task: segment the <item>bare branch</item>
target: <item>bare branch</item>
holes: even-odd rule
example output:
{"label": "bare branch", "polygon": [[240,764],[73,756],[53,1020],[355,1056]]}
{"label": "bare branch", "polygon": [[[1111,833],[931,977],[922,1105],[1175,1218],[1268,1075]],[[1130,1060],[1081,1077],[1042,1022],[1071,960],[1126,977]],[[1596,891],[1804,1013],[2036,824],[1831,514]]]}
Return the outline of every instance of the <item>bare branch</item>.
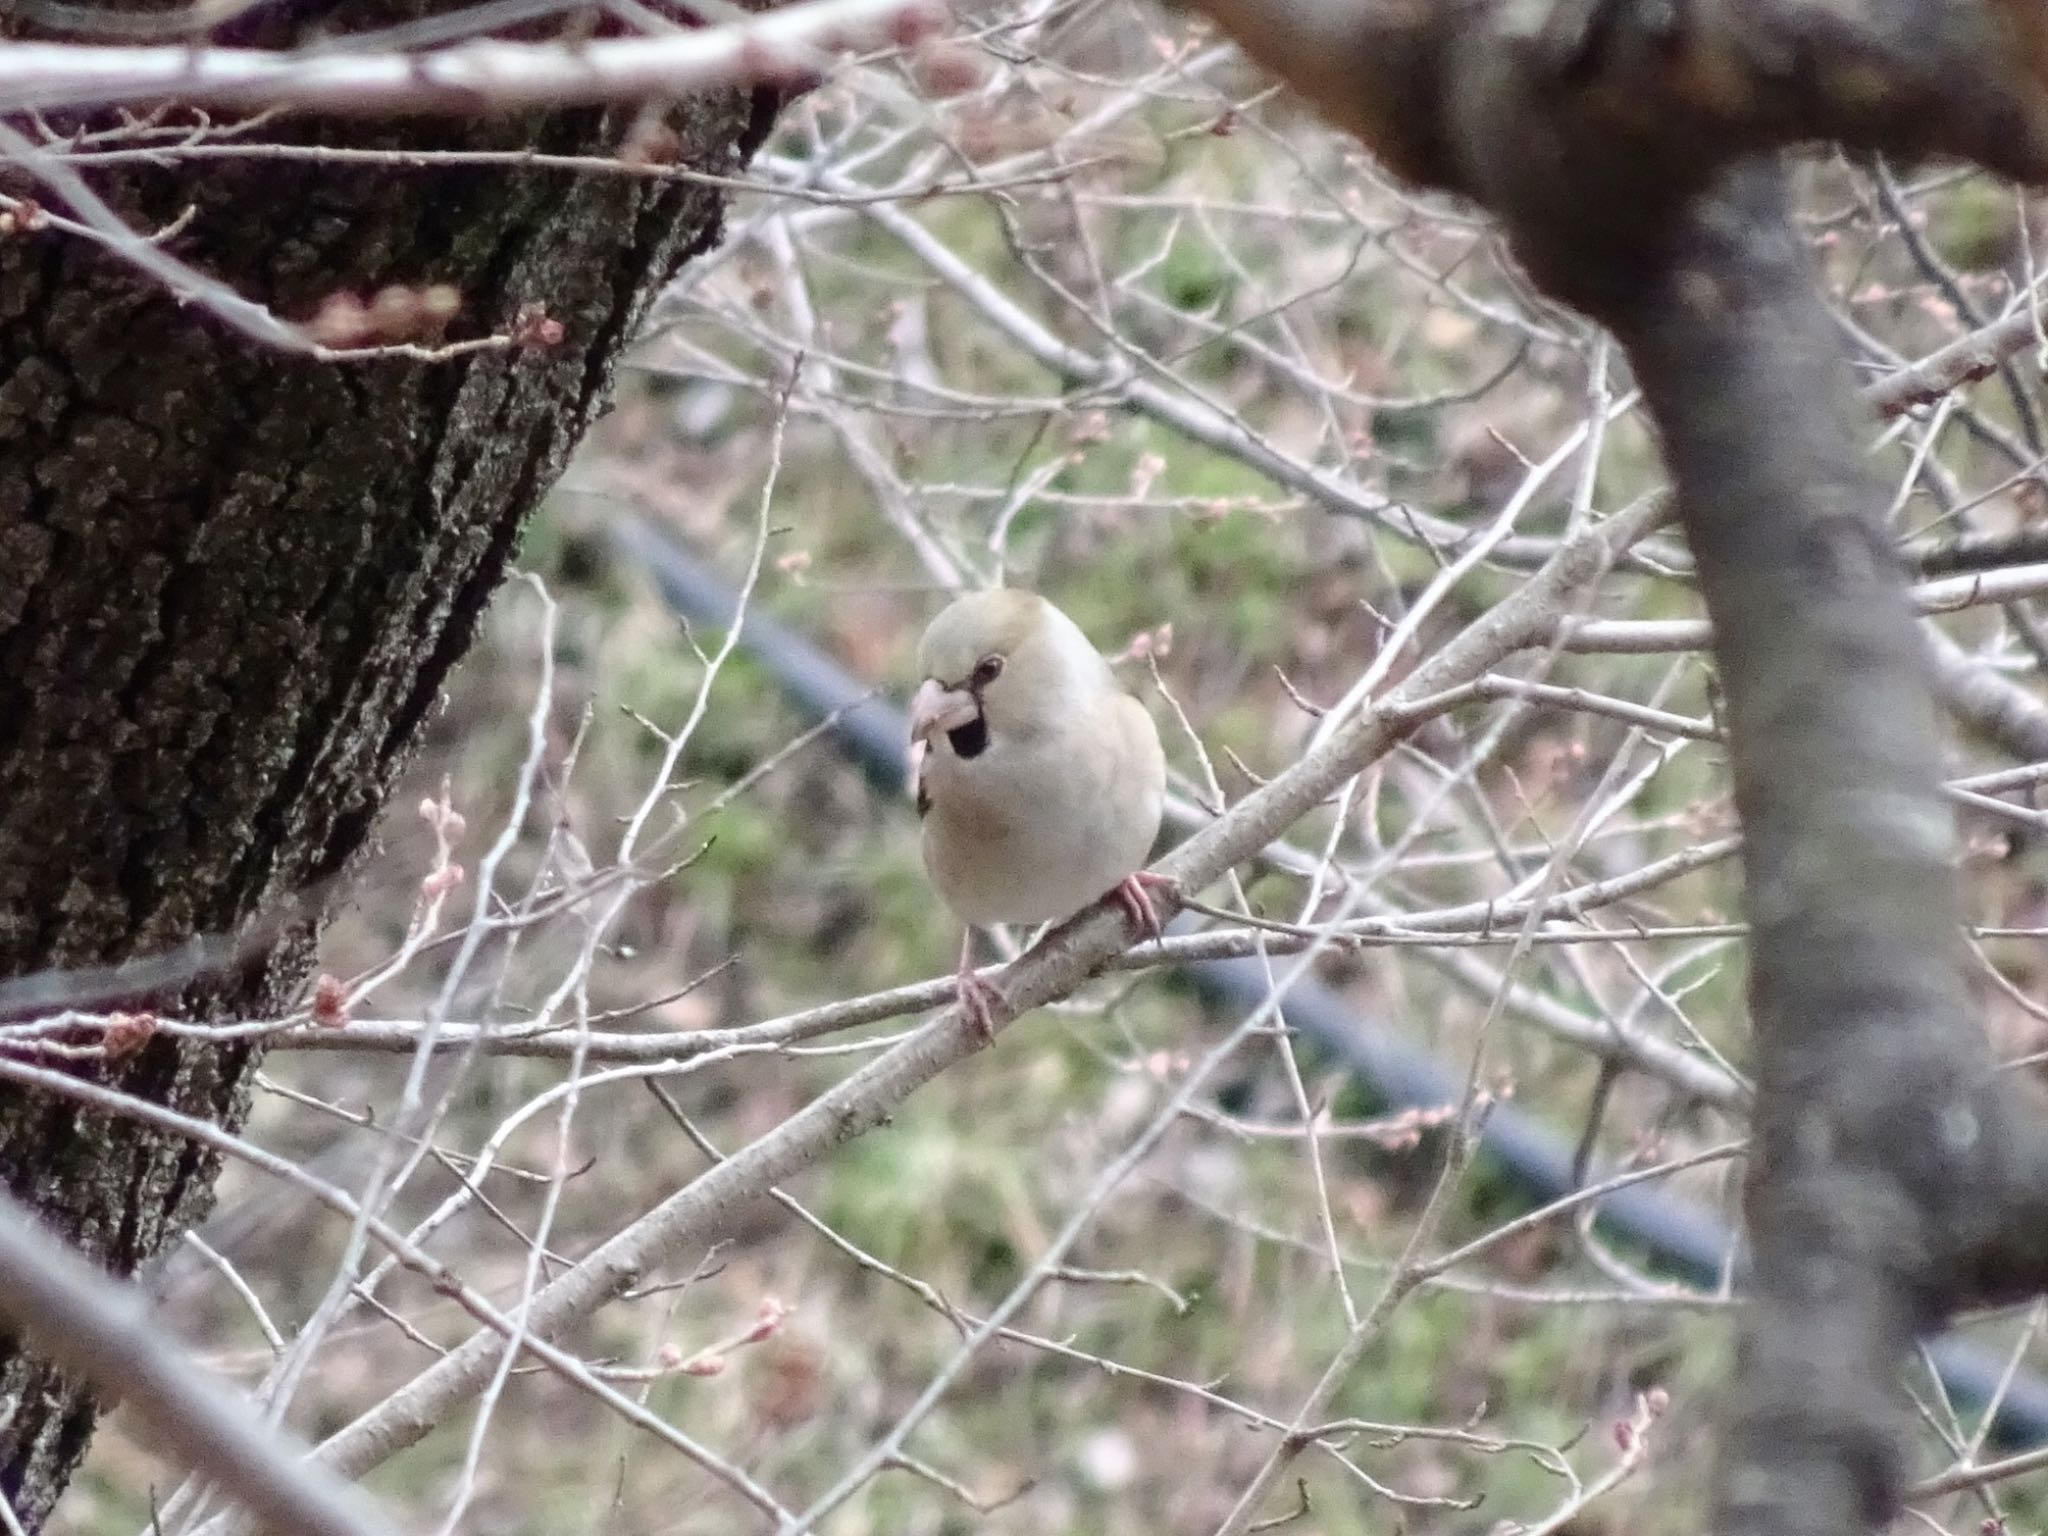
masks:
{"label": "bare branch", "polygon": [[362,1494],[304,1455],[304,1451],[175,1351],[139,1296],[91,1267],[42,1231],[29,1211],[10,1196],[0,1192],[0,1310],[35,1337],[40,1347],[93,1381],[107,1395],[125,1400],[167,1447],[220,1482],[267,1530],[323,1536],[389,1536],[391,1529],[371,1508]]}
{"label": "bare branch", "polygon": [[[847,1140],[880,1124],[907,1095],[986,1044],[975,1025],[951,1009],[623,1230],[535,1295],[526,1322],[534,1339],[552,1339],[668,1258],[716,1239],[740,1209]],[[1396,744],[1408,729],[1369,705],[1326,743],[1181,847],[1159,868],[1194,891],[1262,848],[1338,785]],[[1655,523],[1655,510],[1645,507],[1576,535],[1538,576],[1418,667],[1387,698],[1395,710],[1410,697],[1440,691],[1484,672],[1597,582],[1618,551]],[[320,1455],[345,1475],[359,1475],[422,1436],[456,1403],[480,1390],[497,1358],[494,1340],[481,1334],[424,1372],[375,1410],[324,1442]],[[1127,943],[1120,917],[1092,909],[1057,928],[996,979],[1009,1018],[1069,993],[1108,963]]]}
{"label": "bare branch", "polygon": [[474,42],[422,53],[326,52],[305,54],[175,46],[131,47],[15,42],[0,45],[0,112],[170,102],[228,108],[285,107],[339,115],[474,114],[534,107],[676,98],[719,87],[801,78],[813,73],[818,52],[907,44],[932,30],[943,17],[931,0],[807,0],[735,22],[661,36],[562,44]]}

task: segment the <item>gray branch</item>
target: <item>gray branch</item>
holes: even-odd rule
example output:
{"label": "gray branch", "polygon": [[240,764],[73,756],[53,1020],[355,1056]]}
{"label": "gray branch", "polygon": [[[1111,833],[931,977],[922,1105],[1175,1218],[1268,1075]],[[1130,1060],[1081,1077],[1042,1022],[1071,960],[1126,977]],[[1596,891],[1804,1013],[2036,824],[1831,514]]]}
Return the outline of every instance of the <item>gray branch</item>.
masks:
{"label": "gray branch", "polygon": [[[1521,261],[1549,292],[1609,326],[1624,345],[1661,434],[1715,638],[1745,850],[1757,1095],[1747,1208],[1755,1264],[1739,1367],[1731,1388],[1716,1492],[1722,1536],[1848,1536],[1889,1520],[1902,1494],[1898,1371],[1913,1341],[1960,1307],[2035,1293],[2048,1279],[2048,1115],[1995,1067],[1965,981],[1950,810],[1941,797],[1937,675],[1953,701],[2018,741],[2041,720],[1943,652],[1939,674],[1914,618],[1865,449],[1871,427],[1788,210],[1774,149],[1817,136],[1905,155],[1947,151],[2034,180],[2048,173],[2048,11],[1994,0],[1928,6],[1904,0],[1704,0],[1679,7],[1598,0],[1423,6],[1314,0],[1206,0],[1247,46],[1407,174],[1475,197],[1503,219]],[[1972,375],[1980,349],[1942,357],[1925,388]]]}
{"label": "gray branch", "polygon": [[393,1529],[372,1511],[363,1495],[305,1456],[307,1451],[284,1431],[267,1425],[236,1396],[213,1382],[176,1347],[136,1292],[101,1273],[43,1231],[23,1205],[0,1192],[0,1311],[33,1337],[42,1350],[91,1381],[108,1399],[122,1399],[169,1451],[216,1480],[270,1531],[308,1536],[390,1536]]}

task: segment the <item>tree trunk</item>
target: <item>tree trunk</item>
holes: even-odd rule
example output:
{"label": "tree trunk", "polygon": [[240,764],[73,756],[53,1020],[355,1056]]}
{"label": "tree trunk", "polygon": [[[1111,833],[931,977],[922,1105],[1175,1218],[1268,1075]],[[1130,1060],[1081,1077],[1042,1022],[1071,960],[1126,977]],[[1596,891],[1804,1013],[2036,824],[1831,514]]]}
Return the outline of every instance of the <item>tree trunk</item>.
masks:
{"label": "tree trunk", "polygon": [[[677,180],[477,167],[438,169],[260,161],[196,161],[94,175],[95,189],[145,232],[190,214],[170,248],[289,318],[311,317],[332,293],[446,282],[463,295],[457,334],[499,329],[524,305],[539,304],[563,327],[560,344],[445,361],[324,364],[257,349],[83,240],[52,230],[0,239],[0,978],[104,966],[222,935],[228,957],[180,993],[93,999],[98,1006],[179,1008],[199,1017],[263,1016],[284,1006],[304,978],[322,897],[351,863],[536,504],[603,403],[613,361],[659,285],[720,233],[721,193]],[[178,1138],[0,1086],[0,1177],[78,1247],[116,1273],[133,1272],[206,1209],[215,1161]],[[44,1521],[85,1447],[96,1408],[81,1387],[0,1337],[0,1485],[32,1528]],[[467,125],[289,124],[296,143],[615,153],[633,114],[582,111]],[[159,1034],[123,1064],[95,1067],[126,1092],[232,1126],[242,1117],[255,1050],[176,1042]],[[773,102],[735,89],[685,103],[670,115],[684,165],[729,171],[765,130]],[[264,8],[335,26],[390,22],[418,0]],[[21,178],[0,176],[0,191],[38,197]]]}

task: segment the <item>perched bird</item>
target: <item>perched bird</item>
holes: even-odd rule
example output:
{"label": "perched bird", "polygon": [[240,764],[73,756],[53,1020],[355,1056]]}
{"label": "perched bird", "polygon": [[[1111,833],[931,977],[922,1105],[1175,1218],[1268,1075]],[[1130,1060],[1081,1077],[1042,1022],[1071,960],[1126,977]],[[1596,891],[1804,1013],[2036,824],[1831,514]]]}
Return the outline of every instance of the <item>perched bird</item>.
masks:
{"label": "perched bird", "polygon": [[966,924],[958,973],[959,1001],[985,1033],[992,1033],[994,990],[974,975],[970,963],[972,927],[1006,922],[1035,923],[1063,919],[1105,895],[1117,899],[1141,931],[1157,936],[1160,924],[1147,890],[1171,883],[1142,869],[1161,823],[1165,763],[1156,727],[1146,707],[1121,687],[1108,665],[1072,620],[1042,596],[1013,588],[961,596],[933,619],[919,646],[921,682],[912,702],[910,730],[924,863],[946,906]]}

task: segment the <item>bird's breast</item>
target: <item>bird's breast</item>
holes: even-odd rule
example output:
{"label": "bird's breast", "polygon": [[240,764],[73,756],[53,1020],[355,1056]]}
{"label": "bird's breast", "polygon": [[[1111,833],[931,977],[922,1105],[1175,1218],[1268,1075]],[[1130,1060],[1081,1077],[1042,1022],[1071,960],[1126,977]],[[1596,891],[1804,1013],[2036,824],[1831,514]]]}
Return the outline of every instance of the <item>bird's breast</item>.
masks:
{"label": "bird's breast", "polygon": [[957,916],[972,924],[1035,923],[1065,918],[1100,897],[1146,860],[1159,820],[1158,787],[1114,757],[1056,740],[1011,753],[994,749],[968,762],[943,751],[935,753],[928,770],[931,805],[923,824],[923,856],[936,888]]}

